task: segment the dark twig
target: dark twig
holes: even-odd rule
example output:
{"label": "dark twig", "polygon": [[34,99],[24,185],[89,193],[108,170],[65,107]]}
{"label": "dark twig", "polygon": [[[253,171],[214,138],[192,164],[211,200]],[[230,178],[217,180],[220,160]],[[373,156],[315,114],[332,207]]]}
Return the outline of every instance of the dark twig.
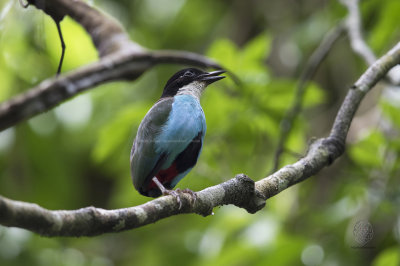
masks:
{"label": "dark twig", "polygon": [[57,71],[57,74],[58,76],[61,72],[61,70],[63,62],[65,52],[65,48],[66,48],[62,33],[60,25],[60,21],[54,21],[57,27],[57,29],[59,36],[61,44],[61,49],[62,49],[61,53],[61,57],[59,63]]}
{"label": "dark twig", "polygon": [[272,169],[271,173],[276,172],[279,167],[280,163],[281,156],[285,149],[285,144],[292,128],[294,122],[301,110],[302,109],[303,97],[305,94],[308,83],[313,77],[321,64],[324,60],[332,48],[334,44],[342,35],[344,31],[344,26],[340,23],[337,27],[328,32],[319,45],[310,57],[306,64],[302,73],[299,81],[296,88],[295,96],[290,109],[286,113],[280,124],[280,133],[276,150],[274,157],[273,169]]}

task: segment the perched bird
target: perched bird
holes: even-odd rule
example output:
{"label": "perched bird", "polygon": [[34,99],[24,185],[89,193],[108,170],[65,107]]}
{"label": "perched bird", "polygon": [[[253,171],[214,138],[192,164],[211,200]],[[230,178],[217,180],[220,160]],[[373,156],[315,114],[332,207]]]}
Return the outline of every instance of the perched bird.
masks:
{"label": "perched bird", "polygon": [[[140,124],[131,150],[130,159],[131,175],[134,186],[143,196],[156,197],[169,194],[175,196],[180,206],[181,204],[179,194],[172,189],[195,166],[202,148],[203,141],[206,131],[206,125],[205,116],[199,101],[202,93],[207,86],[216,81],[223,79],[225,76],[218,76],[226,71],[220,70],[208,73],[194,68],[188,68],[175,73],[167,82],[160,98],[147,113]],[[183,192],[194,194],[191,190],[184,190]]]}

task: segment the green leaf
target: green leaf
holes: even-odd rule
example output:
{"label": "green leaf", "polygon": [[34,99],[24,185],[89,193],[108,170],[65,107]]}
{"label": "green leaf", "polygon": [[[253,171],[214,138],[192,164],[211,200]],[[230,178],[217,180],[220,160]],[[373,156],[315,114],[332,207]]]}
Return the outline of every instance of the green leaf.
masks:
{"label": "green leaf", "polygon": [[104,126],[100,131],[97,142],[94,149],[92,154],[95,161],[100,162],[111,156],[114,153],[121,149],[121,147],[125,145],[127,139],[130,139],[130,135],[133,142],[133,136],[134,128],[137,128],[141,120],[145,115],[148,109],[149,109],[147,105],[137,103],[133,106],[130,106],[120,111],[116,116],[114,120]]}
{"label": "green leaf", "polygon": [[246,59],[250,61],[256,61],[264,59],[270,52],[271,40],[271,39],[266,33],[262,33],[256,37],[246,44],[243,54]]}
{"label": "green leaf", "polygon": [[349,151],[351,158],[358,164],[364,167],[382,167],[383,156],[380,156],[379,152],[381,152],[385,142],[384,138],[380,132],[372,132],[368,137],[352,146]]}
{"label": "green leaf", "polygon": [[399,253],[398,248],[397,246],[394,247],[385,249],[384,251],[379,254],[373,262],[372,265],[375,266],[396,266],[400,264],[400,257]]}
{"label": "green leaf", "polygon": [[371,32],[368,39],[368,43],[370,43],[373,49],[377,51],[381,51],[387,47],[391,42],[395,42],[400,36],[399,32],[400,28],[398,21],[399,21],[400,7],[400,1],[388,1],[384,4],[382,4],[382,1],[378,1],[378,7],[379,17]]}
{"label": "green leaf", "polygon": [[382,100],[381,103],[381,107],[384,113],[396,127],[400,129],[400,112],[399,108],[388,102],[384,100]]}
{"label": "green leaf", "polygon": [[[69,17],[67,17],[62,20],[60,25],[66,47],[66,50],[63,65],[63,71],[70,69],[74,69],[78,67],[94,61],[97,59],[97,52],[87,32],[76,22]],[[61,54],[61,44],[56,26],[53,20],[46,16],[45,20],[46,22],[46,38],[47,46],[52,57],[54,66],[58,66]]]}
{"label": "green leaf", "polygon": [[306,90],[303,101],[303,106],[306,107],[311,107],[322,103],[325,99],[325,94],[323,90],[315,83],[314,82],[310,82],[307,87]]}
{"label": "green leaf", "polygon": [[230,70],[235,71],[237,67],[237,59],[239,52],[237,46],[231,41],[227,39],[220,39],[216,41],[215,41],[209,49],[207,55],[212,58],[219,62],[225,67]]}

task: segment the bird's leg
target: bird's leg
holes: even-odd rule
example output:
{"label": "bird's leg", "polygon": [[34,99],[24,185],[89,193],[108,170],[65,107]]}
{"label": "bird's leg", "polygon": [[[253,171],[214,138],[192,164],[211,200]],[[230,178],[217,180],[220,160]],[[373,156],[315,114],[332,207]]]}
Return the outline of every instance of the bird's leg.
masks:
{"label": "bird's leg", "polygon": [[193,191],[187,188],[182,190],[178,188],[177,187],[176,191],[189,194],[191,195],[191,203],[192,205],[196,202],[197,198],[197,194]]}
{"label": "bird's leg", "polygon": [[182,205],[182,203],[178,192],[174,190],[169,190],[165,188],[162,184],[157,178],[158,177],[153,177],[152,180],[157,186],[160,190],[163,196],[164,195],[170,195],[174,196],[179,205],[179,209],[181,209]]}

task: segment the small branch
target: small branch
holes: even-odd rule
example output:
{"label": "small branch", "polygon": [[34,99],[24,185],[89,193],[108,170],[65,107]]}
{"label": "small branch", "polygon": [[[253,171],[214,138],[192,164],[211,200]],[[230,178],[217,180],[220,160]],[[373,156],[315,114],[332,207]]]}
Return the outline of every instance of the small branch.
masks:
{"label": "small branch", "polygon": [[176,64],[196,65],[196,66],[205,68],[210,67],[208,68],[222,69],[222,66],[215,62],[215,61],[208,58],[202,55],[195,53],[185,51],[163,50],[159,50],[151,52],[153,60],[159,64],[163,63]]}
{"label": "small branch", "polygon": [[367,63],[369,65],[373,64],[376,60],[376,57],[363,38],[362,33],[361,18],[358,5],[360,1],[356,0],[340,0],[341,3],[347,7],[348,11],[348,15],[346,21],[346,26],[350,40],[350,44],[354,52],[355,52],[364,59]]}
{"label": "small branch", "polygon": [[49,110],[64,101],[73,97],[77,94],[101,84],[111,81],[122,80],[135,80],[145,72],[157,64],[164,63],[169,63],[188,64],[200,67],[206,67],[221,68],[221,66],[206,57],[193,53],[177,51],[155,51],[140,54],[134,53],[116,53],[103,58],[99,61],[89,65],[80,68],[70,73],[46,80],[28,91],[0,104],[0,131],[43,112]]}
{"label": "small branch", "polygon": [[10,200],[0,196],[0,224],[7,226],[13,226],[27,229],[45,236],[91,236],[111,232],[117,232],[143,226],[173,215],[184,213],[196,213],[204,216],[212,214],[212,209],[217,206],[232,204],[245,209],[252,214],[265,206],[265,200],[275,195],[289,187],[308,178],[330,164],[344,152],[345,140],[352,119],[361,101],[365,95],[391,68],[400,63],[400,41],[396,46],[372,65],[358,80],[348,93],[338,113],[330,134],[327,138],[318,139],[311,145],[306,156],[294,164],[285,166],[277,172],[255,183],[249,178],[242,174],[221,184],[207,188],[197,193],[197,201],[192,205],[190,204],[191,196],[183,194],[181,198],[183,207],[179,210],[179,205],[173,196],[167,196],[156,199],[139,206],[129,208],[113,210],[105,210],[92,207],[68,211],[51,211],[34,204]]}
{"label": "small branch", "polygon": [[[346,27],[352,49],[355,53],[359,55],[368,65],[372,65],[376,61],[376,57],[373,51],[368,45],[364,39],[362,35],[362,21],[359,9],[359,0],[339,0],[348,10],[348,15],[346,21]],[[387,77],[392,84],[400,84],[400,68],[398,67],[388,73]]]}
{"label": "small branch", "polygon": [[302,109],[303,97],[306,91],[309,80],[311,80],[315,74],[319,67],[326,57],[336,41],[341,37],[344,31],[344,28],[342,24],[339,25],[327,33],[323,39],[320,44],[313,53],[310,58],[307,62],[302,73],[299,81],[297,85],[295,96],[291,105],[291,107],[286,113],[280,124],[280,132],[277,146],[274,158],[274,161],[272,173],[277,171],[278,167],[279,169],[281,155],[284,151],[284,146],[290,133],[293,124],[298,115]]}

